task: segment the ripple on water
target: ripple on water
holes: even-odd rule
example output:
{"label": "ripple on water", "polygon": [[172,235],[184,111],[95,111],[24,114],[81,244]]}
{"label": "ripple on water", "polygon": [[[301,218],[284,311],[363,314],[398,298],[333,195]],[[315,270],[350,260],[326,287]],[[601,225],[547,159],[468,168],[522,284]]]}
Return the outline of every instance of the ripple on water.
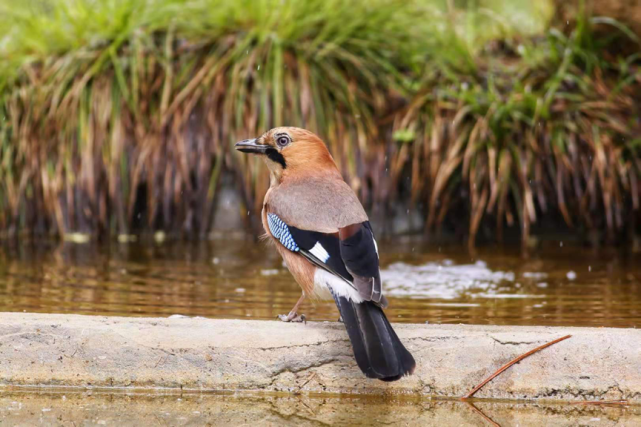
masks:
{"label": "ripple on water", "polygon": [[[463,264],[455,265],[450,259],[439,262],[430,262],[420,265],[412,265],[401,262],[393,263],[381,272],[387,295],[396,297],[447,299],[455,299],[464,294],[479,298],[518,298],[541,297],[541,295],[530,295],[519,293],[503,293],[501,285],[515,282],[515,273],[510,271],[503,271],[491,270],[484,261],[478,261],[472,264]],[[523,278],[533,278],[540,279],[546,277],[545,273],[530,273]]]}

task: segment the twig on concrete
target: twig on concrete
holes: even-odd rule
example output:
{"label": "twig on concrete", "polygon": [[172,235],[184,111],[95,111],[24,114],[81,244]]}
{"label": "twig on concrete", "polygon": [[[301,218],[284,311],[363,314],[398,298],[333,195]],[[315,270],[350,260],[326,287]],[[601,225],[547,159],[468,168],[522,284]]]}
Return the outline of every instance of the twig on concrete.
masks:
{"label": "twig on concrete", "polygon": [[478,391],[489,382],[497,376],[515,364],[537,352],[557,343],[567,339],[571,337],[571,335],[568,335],[547,343],[536,348],[514,359],[499,369],[497,371],[487,378],[462,398],[463,399],[469,399]]}
{"label": "twig on concrete", "polygon": [[486,421],[494,427],[502,427],[497,423],[488,416],[485,413],[470,402],[465,402],[472,410],[478,414]]}
{"label": "twig on concrete", "polygon": [[305,382],[301,385],[299,386],[297,391],[294,393],[299,395],[303,387],[309,383],[312,379],[317,378],[318,378],[316,372],[312,372],[307,378]]}
{"label": "twig on concrete", "polygon": [[[157,368],[161,361],[164,363],[164,361],[165,361],[167,356],[160,356],[158,360],[154,366],[154,368]],[[165,360],[163,360],[164,358]]]}

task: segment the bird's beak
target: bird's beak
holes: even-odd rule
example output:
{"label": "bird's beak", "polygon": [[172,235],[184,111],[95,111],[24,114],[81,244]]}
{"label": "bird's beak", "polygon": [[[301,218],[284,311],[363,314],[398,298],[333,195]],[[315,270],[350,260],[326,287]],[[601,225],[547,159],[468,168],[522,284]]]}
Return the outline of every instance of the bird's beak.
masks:
{"label": "bird's beak", "polygon": [[239,151],[246,153],[265,154],[270,147],[269,145],[263,145],[257,143],[257,139],[248,139],[236,143],[235,148]]}

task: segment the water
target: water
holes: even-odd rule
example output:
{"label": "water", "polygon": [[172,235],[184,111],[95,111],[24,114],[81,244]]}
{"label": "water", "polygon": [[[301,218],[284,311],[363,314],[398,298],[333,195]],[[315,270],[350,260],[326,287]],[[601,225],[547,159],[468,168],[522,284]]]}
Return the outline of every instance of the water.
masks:
{"label": "water", "polygon": [[237,425],[311,426],[334,425],[472,426],[495,425],[513,426],[520,425],[591,426],[636,425],[641,422],[641,408],[637,406],[609,405],[554,404],[507,402],[476,402],[472,404],[456,401],[424,399],[365,397],[260,395],[236,394],[231,395],[211,394],[138,394],[113,392],[105,393],[96,392],[82,393],[61,390],[56,392],[36,393],[9,392],[0,394],[0,425],[44,425],[57,426],[94,425],[135,426],[160,425],[164,426]]}
{"label": "water", "polygon": [[[227,239],[196,243],[114,243],[107,245],[64,243],[41,243],[0,247],[0,311],[15,311],[136,316],[161,316],[180,315],[231,318],[273,319],[279,314],[288,312],[300,295],[300,291],[272,247],[246,239]],[[525,325],[638,327],[641,323],[641,254],[624,254],[606,250],[598,251],[554,243],[545,245],[527,259],[521,257],[517,248],[485,248],[472,255],[460,246],[441,247],[431,244],[397,240],[380,243],[382,272],[390,305],[387,314],[393,322],[407,322]],[[302,308],[309,320],[337,320],[338,314],[332,302],[306,302]]]}
{"label": "water", "polygon": [[[180,315],[232,318],[274,319],[278,313],[287,313],[301,293],[272,247],[250,240],[230,239],[195,243],[115,243],[110,245],[37,243],[0,247],[0,311],[17,311],[135,316],[161,316]],[[473,255],[461,247],[445,247],[399,240],[381,243],[383,274],[390,303],[387,316],[398,322],[635,327],[641,325],[641,255],[603,251],[599,252],[553,243],[524,260],[514,248],[483,248]],[[640,406],[526,403],[520,402],[474,402],[475,407],[465,402],[403,397],[285,395],[136,393],[123,391],[23,390],[0,391],[0,425],[105,425],[124,426],[157,425],[405,425],[473,426],[482,425],[641,425]],[[311,320],[336,320],[338,314],[332,302],[317,302],[304,304],[303,310]]]}

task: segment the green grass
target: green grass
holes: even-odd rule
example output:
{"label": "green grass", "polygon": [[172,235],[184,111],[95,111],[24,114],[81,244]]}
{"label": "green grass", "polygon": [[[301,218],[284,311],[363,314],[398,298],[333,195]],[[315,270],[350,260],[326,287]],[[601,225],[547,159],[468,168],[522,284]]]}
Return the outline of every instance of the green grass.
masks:
{"label": "green grass", "polygon": [[[636,227],[640,207],[641,147],[638,94],[641,87],[639,55],[615,57],[606,53],[613,41],[595,36],[593,25],[613,22],[599,18],[581,18],[569,35],[552,29],[544,40],[521,40],[504,48],[502,54],[477,59],[475,69],[467,72],[425,72],[423,83],[410,107],[397,122],[395,136],[399,147],[397,157],[412,158],[412,200],[428,204],[426,230],[438,230],[448,216],[456,218],[462,202],[468,225],[470,246],[474,245],[477,233],[483,221],[495,223],[494,230],[501,240],[505,225],[518,226],[525,250],[532,226],[540,216],[558,213],[570,228],[591,232],[605,232],[604,240],[617,241],[620,233]],[[618,23],[613,34],[639,43],[634,35],[620,29]],[[468,194],[461,198],[461,188]]]}
{"label": "green grass", "polygon": [[[258,212],[268,183],[260,160],[237,155],[230,147],[236,141],[282,124],[306,127],[323,136],[345,176],[368,205],[394,203],[395,187],[409,174],[412,200],[428,204],[425,213],[429,228],[437,227],[447,215],[468,214],[472,243],[480,223],[494,216],[499,235],[504,224],[520,223],[525,237],[535,216],[554,206],[573,225],[602,211],[613,218],[605,227],[592,220],[591,226],[616,230],[618,216],[637,206],[638,142],[634,137],[636,104],[629,93],[639,85],[637,58],[607,58],[588,21],[580,20],[573,34],[545,30],[553,13],[549,2],[497,0],[321,0],[299,1],[267,0],[24,0],[0,0],[0,230],[61,234],[76,231],[123,235],[137,228],[201,235],[209,230],[221,173],[235,174],[247,211]],[[581,174],[569,152],[592,153],[583,198],[590,209],[578,209],[568,200],[568,181]],[[594,202],[602,186],[614,191],[608,201]],[[455,196],[463,186],[471,188],[467,197]],[[602,163],[598,147],[604,147],[607,163]]]}
{"label": "green grass", "polygon": [[[28,201],[11,195],[26,194],[27,185],[35,184],[30,200],[41,198],[47,212],[55,212],[44,227],[62,232],[75,229],[128,231],[133,220],[141,183],[145,186],[149,209],[145,217],[150,227],[175,227],[204,232],[208,224],[188,218],[209,218],[220,168],[233,169],[244,182],[248,202],[256,208],[260,201],[251,195],[264,190],[256,160],[231,157],[228,150],[234,141],[284,123],[296,123],[324,134],[334,150],[347,133],[363,143],[376,133],[373,116],[392,86],[400,86],[404,71],[411,68],[421,38],[414,5],[400,0],[378,0],[363,2],[317,0],[297,2],[274,0],[234,1],[201,0],[111,1],[26,1],[22,6],[3,4],[4,54],[1,82],[4,112],[11,119],[2,126],[5,163],[3,192],[9,202],[3,223],[19,227],[29,220]],[[200,134],[196,141],[187,137],[191,131]],[[195,113],[201,119],[196,123],[188,121]],[[354,163],[345,168],[355,171]]]}

